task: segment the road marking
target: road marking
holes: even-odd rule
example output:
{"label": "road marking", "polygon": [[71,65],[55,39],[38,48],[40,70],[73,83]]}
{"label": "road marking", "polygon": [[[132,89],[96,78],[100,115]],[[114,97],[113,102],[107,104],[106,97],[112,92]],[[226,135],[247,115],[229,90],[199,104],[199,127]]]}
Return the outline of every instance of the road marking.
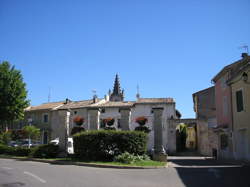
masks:
{"label": "road marking", "polygon": [[220,178],[219,172],[218,169],[210,168],[209,167],[208,172],[212,172],[215,176],[216,178]]}
{"label": "road marking", "polygon": [[0,167],[7,170],[12,170],[14,168],[6,167]]}
{"label": "road marking", "polygon": [[24,171],[24,174],[31,176],[39,181],[43,183],[46,183],[46,181],[36,175],[26,171]]}

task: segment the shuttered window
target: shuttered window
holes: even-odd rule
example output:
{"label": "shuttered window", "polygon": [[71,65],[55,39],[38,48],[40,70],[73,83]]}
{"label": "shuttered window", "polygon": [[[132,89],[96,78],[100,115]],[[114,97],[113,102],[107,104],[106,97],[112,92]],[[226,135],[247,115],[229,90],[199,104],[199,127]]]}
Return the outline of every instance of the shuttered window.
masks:
{"label": "shuttered window", "polygon": [[236,91],[236,98],[237,112],[239,112],[243,111],[244,107],[243,109],[243,95],[242,90],[238,90],[240,91]]}

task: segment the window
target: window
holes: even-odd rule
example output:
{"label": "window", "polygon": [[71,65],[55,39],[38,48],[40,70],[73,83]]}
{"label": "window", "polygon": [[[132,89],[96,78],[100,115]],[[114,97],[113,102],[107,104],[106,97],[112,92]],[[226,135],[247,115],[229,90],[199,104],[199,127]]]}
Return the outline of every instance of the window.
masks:
{"label": "window", "polygon": [[44,114],[43,117],[43,121],[44,123],[48,123],[48,114]]}
{"label": "window", "polygon": [[77,111],[74,111],[75,116],[77,113]]}
{"label": "window", "polygon": [[239,112],[243,111],[244,107],[243,106],[243,95],[242,90],[238,90],[240,91],[236,91],[236,98],[237,112]]}

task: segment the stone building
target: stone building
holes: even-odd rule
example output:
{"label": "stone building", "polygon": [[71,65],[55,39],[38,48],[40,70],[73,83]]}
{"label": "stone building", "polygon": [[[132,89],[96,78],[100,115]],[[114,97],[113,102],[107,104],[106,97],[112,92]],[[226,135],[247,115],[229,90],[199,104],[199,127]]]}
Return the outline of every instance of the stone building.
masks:
{"label": "stone building", "polygon": [[[224,67],[212,80],[215,85],[215,101],[216,109],[217,129],[219,144],[218,154],[220,158],[231,159],[235,158],[234,131],[234,123],[239,123],[233,120],[234,114],[233,110],[235,108],[232,102],[234,98],[233,93],[234,95],[236,90],[232,91],[232,85],[235,86],[241,82],[234,84],[230,84],[230,80],[234,79],[238,75],[240,76],[239,72],[249,63],[250,59],[247,53],[242,53],[242,59],[239,60],[229,65]],[[238,117],[238,112],[237,115]],[[249,122],[248,125],[249,127]]]}
{"label": "stone building", "polygon": [[211,156],[217,152],[218,148],[218,137],[214,130],[217,126],[216,116],[215,97],[215,86],[208,88],[200,91],[193,94],[194,110],[196,114],[197,124],[198,146],[198,150],[200,154],[204,155]]}
{"label": "stone building", "polygon": [[233,154],[235,159],[240,160],[246,160],[250,161],[250,60],[249,56],[245,57],[247,62],[243,65],[241,67],[231,78],[228,82],[228,83],[231,87],[232,97],[232,109],[233,117],[232,115],[233,121],[232,131],[233,133],[233,150],[234,150]]}
{"label": "stone building", "polygon": [[[113,91],[109,91],[105,97],[101,99],[94,95],[92,99],[80,101],[71,101],[67,98],[65,102],[48,103],[37,106],[27,108],[25,114],[25,120],[32,119],[32,123],[39,125],[45,134],[42,138],[51,140],[57,138],[61,141],[65,141],[65,137],[70,135],[71,130],[75,126],[74,119],[77,117],[81,117],[84,121],[82,125],[85,129],[90,130],[96,129],[97,130],[105,127],[104,120],[111,117],[114,121],[113,127],[114,127],[118,130],[134,130],[139,124],[135,121],[139,117],[143,117],[147,118],[147,123],[145,124],[150,130],[149,135],[148,148],[149,150],[153,148],[155,139],[154,132],[155,129],[154,124],[154,110],[159,108],[162,109],[161,114],[162,115],[160,120],[162,127],[160,136],[162,136],[162,143],[164,147],[170,151],[175,151],[175,145],[169,145],[171,141],[168,135],[169,127],[168,119],[175,119],[177,118],[175,106],[175,102],[173,98],[140,98],[139,94],[137,94],[137,101],[124,101],[124,90],[121,90],[120,83],[118,75],[116,75],[114,84]],[[169,150],[169,146],[173,148]]]}

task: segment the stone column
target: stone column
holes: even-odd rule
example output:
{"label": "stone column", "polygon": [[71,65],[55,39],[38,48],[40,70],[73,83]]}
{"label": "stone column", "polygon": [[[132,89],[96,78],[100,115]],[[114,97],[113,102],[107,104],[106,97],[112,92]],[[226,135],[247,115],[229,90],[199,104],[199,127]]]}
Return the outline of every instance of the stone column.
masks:
{"label": "stone column", "polygon": [[125,109],[120,109],[121,117],[120,124],[121,122],[121,129],[124,130],[130,130],[129,126],[130,118],[131,113],[130,108],[123,108]]}
{"label": "stone column", "polygon": [[89,109],[89,130],[97,130],[99,129],[99,125],[100,119],[99,121],[100,112],[98,108],[92,108],[94,109]]}
{"label": "stone column", "polygon": [[65,156],[67,153],[67,145],[68,139],[67,141],[69,134],[69,124],[70,112],[69,112],[65,110],[61,110],[60,112],[59,110],[59,120],[61,125],[59,131],[60,129],[59,134],[59,148],[63,151],[61,155],[61,156]]}
{"label": "stone column", "polygon": [[163,108],[153,108],[154,118],[154,122],[153,127],[154,125],[154,152],[153,159],[157,161],[167,161],[167,156],[163,146],[163,129],[162,118]]}
{"label": "stone column", "polygon": [[168,139],[167,143],[168,141],[168,149],[169,153],[173,153],[172,154],[176,153],[176,123],[174,119],[169,119],[168,122],[168,136],[167,141]]}

